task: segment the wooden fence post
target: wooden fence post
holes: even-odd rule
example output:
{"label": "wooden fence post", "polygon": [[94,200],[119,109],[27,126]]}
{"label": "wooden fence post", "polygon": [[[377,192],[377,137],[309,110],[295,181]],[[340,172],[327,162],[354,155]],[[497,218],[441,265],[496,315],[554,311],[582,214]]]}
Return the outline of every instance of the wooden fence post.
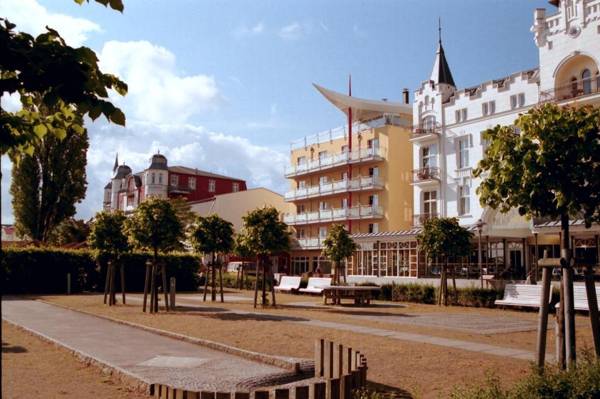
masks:
{"label": "wooden fence post", "polygon": [[295,389],[295,398],[293,399],[309,399],[309,387],[307,386],[296,386]]}
{"label": "wooden fence post", "polygon": [[329,341],[325,341],[324,362],[324,376],[327,380],[328,379],[332,378],[333,372],[333,342]]}
{"label": "wooden fence post", "polygon": [[315,377],[322,377],[324,374],[324,345],[325,347],[324,339],[320,339],[315,341],[315,355],[314,359],[315,365]]}
{"label": "wooden fence post", "polygon": [[317,382],[313,384],[313,397],[310,399],[325,399],[326,397],[326,386],[325,382]]}

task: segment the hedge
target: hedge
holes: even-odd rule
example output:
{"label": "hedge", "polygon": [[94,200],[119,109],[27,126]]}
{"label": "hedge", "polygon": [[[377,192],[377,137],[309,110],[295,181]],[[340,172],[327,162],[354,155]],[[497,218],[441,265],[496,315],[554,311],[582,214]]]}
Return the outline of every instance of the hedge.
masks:
{"label": "hedge", "polygon": [[[103,292],[106,269],[106,258],[97,260],[96,252],[91,250],[73,250],[42,248],[10,248],[3,250],[1,264],[3,275],[3,294],[47,294],[66,293],[67,274],[71,272],[71,289],[73,293],[88,291]],[[177,278],[177,291],[196,291],[200,285],[198,257],[187,254],[170,254],[159,257],[166,263],[168,277]],[[124,255],[121,260],[125,267],[126,291],[143,291],[145,272],[145,261],[151,258],[151,254],[141,252]]]}

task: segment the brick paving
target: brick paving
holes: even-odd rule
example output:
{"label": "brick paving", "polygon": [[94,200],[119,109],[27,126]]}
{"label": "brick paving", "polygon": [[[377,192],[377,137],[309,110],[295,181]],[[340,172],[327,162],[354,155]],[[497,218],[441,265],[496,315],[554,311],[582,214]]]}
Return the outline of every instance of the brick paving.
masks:
{"label": "brick paving", "polygon": [[237,389],[249,389],[255,386],[280,380],[289,381],[290,377],[288,370],[268,365],[179,340],[160,335],[100,318],[65,309],[38,301],[17,299],[2,299],[2,319],[30,330],[34,333],[118,370],[122,370],[138,379],[147,383],[159,383],[182,389],[193,390],[231,391]]}

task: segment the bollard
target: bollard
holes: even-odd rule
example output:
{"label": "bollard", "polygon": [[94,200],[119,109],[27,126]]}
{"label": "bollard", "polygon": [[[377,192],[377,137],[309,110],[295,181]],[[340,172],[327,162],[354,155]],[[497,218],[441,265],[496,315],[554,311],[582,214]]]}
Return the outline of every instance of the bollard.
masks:
{"label": "bollard", "polygon": [[172,310],[174,310],[176,306],[176,278],[171,276],[170,281],[170,290],[169,288],[170,296],[170,306]]}
{"label": "bollard", "polygon": [[67,273],[67,295],[70,295],[71,293],[71,273]]}

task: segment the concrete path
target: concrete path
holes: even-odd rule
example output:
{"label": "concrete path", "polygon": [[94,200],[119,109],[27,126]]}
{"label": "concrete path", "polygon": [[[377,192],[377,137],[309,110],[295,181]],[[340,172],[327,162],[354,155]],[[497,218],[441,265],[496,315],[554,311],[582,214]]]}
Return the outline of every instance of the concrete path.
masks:
{"label": "concrete path", "polygon": [[241,388],[247,389],[252,387],[255,382],[263,382],[287,372],[287,370],[252,361],[218,351],[138,329],[37,301],[16,299],[12,300],[2,299],[2,318],[44,337],[110,366],[122,370],[144,382],[166,384],[176,388],[191,390],[202,390],[229,391]]}
{"label": "concrete path", "polygon": [[[503,347],[494,345],[462,340],[452,339],[422,334],[402,332],[353,324],[336,322],[324,321],[316,319],[309,319],[301,317],[285,316],[280,316],[266,313],[238,310],[229,310],[222,308],[216,313],[231,313],[243,315],[253,315],[266,320],[273,319],[284,321],[290,323],[304,325],[311,327],[319,327],[370,335],[405,341],[435,345],[454,349],[531,361],[535,361],[535,353],[527,350]],[[212,307],[216,303],[204,302],[200,303],[188,297],[182,295],[177,297],[177,305],[204,308]],[[376,318],[379,321],[387,321],[389,316],[383,316]],[[550,362],[554,358],[548,353],[545,358]],[[141,297],[129,296],[135,301],[141,301]],[[364,316],[357,316],[357,321]],[[439,318],[444,315],[438,315]]]}

